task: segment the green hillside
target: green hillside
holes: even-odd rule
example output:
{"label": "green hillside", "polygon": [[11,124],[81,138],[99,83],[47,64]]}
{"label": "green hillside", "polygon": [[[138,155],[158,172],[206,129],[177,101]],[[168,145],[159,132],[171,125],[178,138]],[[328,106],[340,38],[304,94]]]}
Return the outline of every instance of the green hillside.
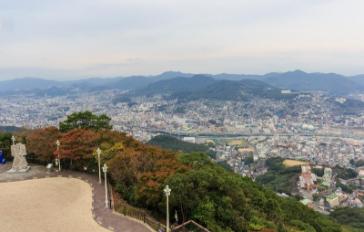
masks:
{"label": "green hillside", "polygon": [[364,231],[364,209],[362,208],[339,208],[334,211],[331,215],[331,217],[338,221],[339,223],[347,225],[351,227],[355,231]]}
{"label": "green hillside", "polygon": [[274,193],[253,182],[249,179],[225,170],[225,169],[211,162],[208,157],[198,153],[180,155],[178,159],[183,163],[192,167],[189,171],[177,173],[167,179],[167,183],[172,186],[176,195],[171,201],[172,208],[183,209],[183,214],[185,218],[191,218],[200,222],[207,226],[211,231],[261,231],[270,228],[274,231],[332,231],[330,232],[340,231],[340,227],[327,217],[316,212],[304,206],[293,198],[281,198]]}
{"label": "green hillside", "polygon": [[246,79],[247,80],[235,81],[224,80],[216,81],[205,88],[198,91],[187,93],[178,93],[174,95],[181,99],[193,100],[198,99],[226,100],[247,100],[256,97],[271,99],[288,99],[293,98],[296,94],[288,94],[290,95],[281,94],[281,89],[272,86],[261,81],[256,80],[252,80]]}
{"label": "green hillside", "polygon": [[140,89],[133,93],[134,95],[145,96],[162,95],[174,99],[178,99],[182,101],[187,101],[200,99],[221,100],[247,100],[255,97],[280,100],[286,99],[290,99],[296,96],[296,94],[282,94],[280,88],[274,87],[262,81],[247,79],[235,81],[229,80],[218,80],[208,77],[199,75],[189,78],[177,78],[158,81],[151,84],[144,88]]}
{"label": "green hillside", "polygon": [[297,191],[296,189],[296,185],[300,171],[301,171],[299,166],[295,167],[285,167],[283,164],[283,158],[271,158],[265,161],[268,168],[268,172],[263,175],[257,177],[256,182],[263,185],[263,186],[271,189],[276,192],[290,194]]}
{"label": "green hillside", "polygon": [[195,144],[183,141],[176,138],[172,136],[166,135],[158,135],[151,139],[148,143],[149,144],[158,146],[165,149],[168,149],[176,151],[181,151],[186,153],[193,152],[200,152],[209,154],[210,156],[214,156],[215,154],[214,152],[210,150],[208,146],[201,144]]}

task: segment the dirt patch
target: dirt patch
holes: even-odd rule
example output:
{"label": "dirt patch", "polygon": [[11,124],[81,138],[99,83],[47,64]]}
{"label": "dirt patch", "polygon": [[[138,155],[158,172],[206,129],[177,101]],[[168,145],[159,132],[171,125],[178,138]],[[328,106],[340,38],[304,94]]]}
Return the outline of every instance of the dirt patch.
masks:
{"label": "dirt patch", "polygon": [[287,159],[283,161],[283,165],[286,167],[291,167],[304,165],[309,164],[307,161],[304,161],[294,160]]}

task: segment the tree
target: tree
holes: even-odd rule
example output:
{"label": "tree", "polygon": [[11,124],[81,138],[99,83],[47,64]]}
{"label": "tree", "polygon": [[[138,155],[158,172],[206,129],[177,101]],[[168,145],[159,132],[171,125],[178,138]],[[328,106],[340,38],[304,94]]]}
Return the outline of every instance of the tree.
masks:
{"label": "tree", "polygon": [[10,147],[12,142],[11,139],[12,136],[11,133],[5,132],[6,133],[0,132],[0,149],[3,150],[6,159],[10,159]]}
{"label": "tree", "polygon": [[332,212],[330,216],[335,219],[339,222],[343,224],[348,225],[352,227],[361,231],[364,231],[364,209],[362,208],[349,208],[345,207],[347,208],[339,208]]}
{"label": "tree", "polygon": [[112,129],[112,127],[110,124],[111,118],[109,118],[106,114],[96,115],[89,111],[86,111],[82,112],[77,112],[70,115],[69,115],[65,121],[60,123],[59,127],[62,132],[66,132],[76,128],[90,129],[98,131],[98,130],[105,129]]}
{"label": "tree", "polygon": [[185,172],[178,172],[167,179],[167,183],[173,187],[173,195],[171,195],[171,207],[178,211],[182,216],[184,220],[191,218],[198,221],[213,231],[246,231],[246,225],[244,221],[250,218],[250,211],[247,207],[246,197],[240,186],[241,177],[232,173],[217,165],[213,164],[206,154],[195,153],[185,154],[180,155],[179,159],[182,163],[190,165],[192,169]]}
{"label": "tree", "polygon": [[341,167],[337,165],[333,169],[334,173],[336,173],[338,178],[345,179],[351,179],[357,177],[358,174],[357,174],[355,170],[347,168]]}
{"label": "tree", "polygon": [[282,223],[279,223],[278,226],[278,232],[286,232],[287,231]]}
{"label": "tree", "polygon": [[175,137],[167,135],[159,135],[154,137],[147,143],[149,144],[158,146],[165,149],[169,149],[175,151],[181,151],[186,153],[195,152],[201,152],[209,154],[211,157],[215,157],[217,153],[209,149],[209,147],[203,144],[196,144],[188,142],[182,141]]}
{"label": "tree", "polygon": [[44,162],[48,162],[52,161],[54,157],[54,153],[56,149],[56,140],[59,138],[60,134],[59,130],[55,127],[50,127],[46,128],[38,129],[32,131],[26,136],[27,146],[28,153],[33,155],[33,156],[37,161]]}
{"label": "tree", "polygon": [[151,209],[158,208],[158,204],[162,201],[162,189],[166,179],[174,173],[186,167],[179,162],[178,162],[175,153],[151,146],[142,144],[129,137],[125,137],[122,149],[120,149],[112,159],[107,162],[110,169],[110,175],[117,186],[117,190],[128,200],[137,205]]}
{"label": "tree", "polygon": [[[299,221],[303,224],[311,225],[317,231],[340,231],[340,227],[326,217],[315,212],[291,198],[280,198],[272,191],[265,189],[248,179],[228,171],[210,161],[206,161],[207,157],[203,158],[200,154],[184,154],[178,159],[184,163],[189,163],[192,169],[182,172],[177,172],[166,180],[172,188],[173,193],[170,199],[170,206],[172,210],[176,210],[186,219],[193,219],[205,226],[212,231],[246,231],[249,229],[258,231],[286,231],[285,227],[290,225],[290,221],[294,220]],[[276,230],[267,230],[267,228],[273,228]]]}
{"label": "tree", "polygon": [[96,164],[93,154],[99,143],[100,135],[98,132],[92,130],[82,129],[75,129],[63,134],[60,139],[61,146],[60,147],[60,155],[61,159],[71,160],[71,165],[73,168],[80,169],[84,166],[88,167]]}

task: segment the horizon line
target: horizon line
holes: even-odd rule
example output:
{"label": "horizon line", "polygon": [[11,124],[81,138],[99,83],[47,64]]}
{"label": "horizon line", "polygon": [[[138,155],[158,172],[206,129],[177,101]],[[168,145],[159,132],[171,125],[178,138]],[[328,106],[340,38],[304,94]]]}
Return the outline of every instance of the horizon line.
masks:
{"label": "horizon line", "polygon": [[279,74],[299,72],[307,74],[315,74],[334,75],[338,75],[346,78],[362,76],[364,72],[362,73],[351,75],[347,75],[339,73],[333,72],[308,72],[301,69],[294,69],[286,71],[276,71],[268,72],[263,74],[251,73],[237,73],[221,72],[213,74],[214,73],[198,73],[178,71],[173,70],[161,72],[156,74],[138,74],[126,75],[104,76],[95,76],[72,78],[63,78],[65,79],[57,78],[56,79],[37,76],[28,76],[12,78],[8,79],[0,80],[0,82],[8,81],[21,80],[30,79],[43,80],[59,82],[76,81],[82,80],[99,79],[105,79],[124,78],[143,77],[150,78],[158,76],[161,76],[166,74],[179,73],[183,75],[190,75],[194,76],[199,75],[213,76],[224,75],[259,76],[265,76],[271,74]]}

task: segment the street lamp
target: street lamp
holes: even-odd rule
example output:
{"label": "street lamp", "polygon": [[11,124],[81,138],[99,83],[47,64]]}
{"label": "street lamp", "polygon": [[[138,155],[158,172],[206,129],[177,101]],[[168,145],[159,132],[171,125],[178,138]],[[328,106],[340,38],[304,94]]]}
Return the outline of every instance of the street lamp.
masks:
{"label": "street lamp", "polygon": [[107,179],[107,174],[108,168],[106,164],[106,162],[103,166],[103,168],[102,168],[104,173],[105,191],[105,208],[109,208],[108,192]]}
{"label": "street lamp", "polygon": [[58,172],[62,171],[61,170],[60,157],[60,142],[57,138],[56,142],[57,150],[58,164]]}
{"label": "street lamp", "polygon": [[169,217],[169,198],[171,191],[171,190],[167,184],[165,188],[164,187],[164,192],[166,196],[166,232],[169,232],[170,231],[169,222],[170,224]]}
{"label": "street lamp", "polygon": [[98,167],[99,181],[100,185],[102,183],[101,176],[101,165],[100,158],[101,152],[102,152],[100,148],[98,147],[96,151],[98,160]]}

